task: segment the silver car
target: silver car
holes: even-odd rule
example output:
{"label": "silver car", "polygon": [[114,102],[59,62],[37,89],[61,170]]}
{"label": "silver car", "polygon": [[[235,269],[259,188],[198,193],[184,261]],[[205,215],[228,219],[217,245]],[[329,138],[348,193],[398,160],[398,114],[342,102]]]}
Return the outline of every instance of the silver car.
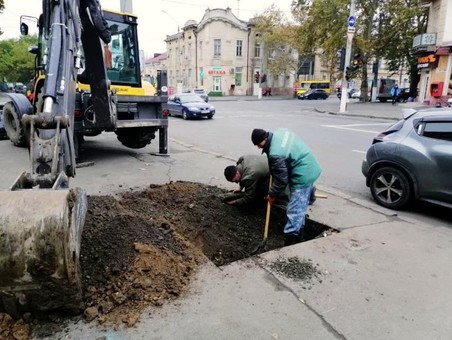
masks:
{"label": "silver car", "polygon": [[418,111],[411,109],[405,110],[403,119],[396,123],[373,139],[373,143],[368,150],[365,158],[362,163],[362,172],[366,178],[366,185],[370,188],[372,196],[378,204],[388,208],[397,210],[405,207],[414,199],[421,200],[452,208],[452,110],[448,108],[437,108]]}

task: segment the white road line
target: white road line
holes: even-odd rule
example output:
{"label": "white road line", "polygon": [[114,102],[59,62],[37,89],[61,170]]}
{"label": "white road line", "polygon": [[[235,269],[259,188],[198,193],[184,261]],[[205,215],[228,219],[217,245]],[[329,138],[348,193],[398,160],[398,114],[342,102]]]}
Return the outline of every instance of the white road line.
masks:
{"label": "white road line", "polygon": [[356,150],[352,150],[352,152],[361,153],[362,154],[366,154],[367,152],[366,151]]}
{"label": "white road line", "polygon": [[324,127],[339,129],[341,129],[345,130],[361,132],[374,134],[375,135],[379,133],[379,131],[366,130],[360,129],[351,128],[346,126],[342,126],[326,125],[321,125]]}
{"label": "white road line", "polygon": [[388,126],[391,124],[385,123],[373,123],[369,124],[352,124],[340,125],[343,126],[347,126],[345,127],[349,126],[351,127],[362,126]]}

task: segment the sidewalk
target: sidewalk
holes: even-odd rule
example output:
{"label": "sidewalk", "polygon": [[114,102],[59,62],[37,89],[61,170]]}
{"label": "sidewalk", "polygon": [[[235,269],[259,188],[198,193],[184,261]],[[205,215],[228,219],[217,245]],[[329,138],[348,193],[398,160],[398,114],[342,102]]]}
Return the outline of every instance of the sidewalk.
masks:
{"label": "sidewalk", "polygon": [[340,102],[329,105],[324,105],[316,107],[316,111],[326,113],[338,115],[343,115],[360,117],[381,118],[379,119],[399,120],[403,118],[402,113],[404,109],[416,109],[427,108],[429,107],[416,102],[398,103],[392,106],[391,102],[382,103],[378,102],[361,102],[353,100],[348,102],[346,108],[346,112],[340,114]]}
{"label": "sidewalk", "polygon": [[[203,267],[187,296],[159,309],[149,309],[149,316],[144,313],[138,326],[120,331],[104,331],[94,326],[82,323],[70,326],[64,334],[69,339],[278,339],[355,339],[395,339],[399,340],[432,339],[451,340],[452,330],[452,273],[449,266],[452,255],[452,231],[447,228],[436,228],[396,217],[393,212],[375,206],[367,207],[363,203],[324,188],[318,188],[329,197],[316,202],[310,209],[310,218],[341,230],[339,234],[285,248],[218,268],[211,264]],[[312,261],[321,273],[318,279],[306,282],[292,280],[276,272],[271,265],[276,259],[287,259],[293,257]]]}
{"label": "sidewalk", "polygon": [[[382,208],[367,199],[362,201],[327,187],[318,186],[318,192],[328,195],[327,199],[318,199],[309,212],[310,219],[337,229],[340,233],[267,253],[218,268],[209,263],[201,268],[187,295],[159,308],[153,307],[145,311],[136,327],[116,330],[81,322],[71,324],[61,333],[50,337],[73,339],[277,339],[361,340],[366,339],[399,340],[452,339],[452,274],[449,263],[452,258],[452,225],[446,226],[426,225],[417,220],[403,219],[396,212]],[[197,164],[209,164],[203,171],[203,179],[209,179],[224,168],[225,160],[214,155],[202,154],[174,145],[181,150],[172,154],[171,175],[181,180],[191,180]],[[278,273],[271,265],[278,259],[289,259],[294,257],[314,263],[321,274],[309,281],[296,281]],[[166,167],[156,163],[153,168],[156,175],[160,174],[159,167]]]}

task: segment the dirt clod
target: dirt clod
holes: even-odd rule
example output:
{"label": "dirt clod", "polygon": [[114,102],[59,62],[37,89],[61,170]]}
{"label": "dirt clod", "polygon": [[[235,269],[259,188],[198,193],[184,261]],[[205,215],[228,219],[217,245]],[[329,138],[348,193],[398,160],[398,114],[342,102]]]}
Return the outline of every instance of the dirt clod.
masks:
{"label": "dirt clod", "polygon": [[302,281],[309,284],[315,279],[321,282],[320,276],[322,272],[317,269],[317,265],[314,265],[310,259],[306,260],[295,257],[291,257],[286,259],[279,259],[274,262],[270,265],[271,268],[287,277],[295,280]]}

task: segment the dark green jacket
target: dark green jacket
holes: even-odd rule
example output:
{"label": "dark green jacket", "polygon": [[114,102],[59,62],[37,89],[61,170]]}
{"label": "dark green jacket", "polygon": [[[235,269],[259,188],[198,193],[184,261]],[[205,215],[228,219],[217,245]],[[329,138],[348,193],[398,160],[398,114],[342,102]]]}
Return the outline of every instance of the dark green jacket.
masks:
{"label": "dark green jacket", "polygon": [[241,175],[239,184],[241,189],[244,190],[244,196],[236,200],[236,205],[244,205],[249,203],[256,198],[261,198],[265,197],[268,191],[268,184],[270,173],[267,159],[265,157],[257,155],[243,155],[237,162],[237,169]]}
{"label": "dark green jacket", "polygon": [[321,173],[321,169],[316,159],[311,151],[295,133],[287,129],[281,128],[272,133],[268,133],[268,140],[266,145],[263,150],[267,155],[270,169],[273,179],[272,186],[269,191],[270,195],[276,197],[282,193],[288,184],[291,190],[296,189],[308,185],[312,185],[319,177]]}

